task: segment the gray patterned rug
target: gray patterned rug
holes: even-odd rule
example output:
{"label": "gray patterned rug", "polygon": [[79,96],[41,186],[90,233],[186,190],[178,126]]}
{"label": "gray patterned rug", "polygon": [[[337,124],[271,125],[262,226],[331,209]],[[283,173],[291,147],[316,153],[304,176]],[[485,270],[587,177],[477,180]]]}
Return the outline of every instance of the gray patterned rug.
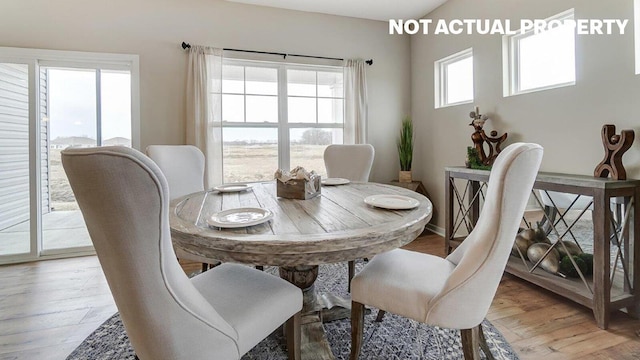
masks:
{"label": "gray patterned rug", "polygon": [[[391,314],[386,314],[382,323],[373,322],[378,311],[374,310],[365,318],[365,331],[361,359],[381,359],[390,360],[427,359],[439,360],[448,359],[463,359],[459,331],[429,326]],[[122,359],[133,360],[135,355],[118,314],[115,314],[95,331],[77,348],[68,356],[67,360],[81,360],[90,359],[101,360]],[[316,287],[319,292],[329,292],[346,296],[347,271],[346,264],[321,265]],[[324,324],[328,339],[336,359],[348,359],[350,348],[350,319],[343,319]],[[244,360],[287,360],[286,350],[281,331],[275,331],[242,358]],[[518,359],[517,355],[497,329],[485,319],[483,325],[485,334],[492,353],[496,359]],[[275,273],[276,268],[266,268],[268,272]]]}

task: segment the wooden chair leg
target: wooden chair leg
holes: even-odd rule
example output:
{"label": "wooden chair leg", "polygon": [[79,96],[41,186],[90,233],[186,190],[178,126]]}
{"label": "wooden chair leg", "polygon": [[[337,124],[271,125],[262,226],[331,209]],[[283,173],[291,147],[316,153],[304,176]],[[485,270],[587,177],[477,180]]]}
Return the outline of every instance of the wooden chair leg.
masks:
{"label": "wooden chair leg", "polygon": [[477,327],[479,328],[478,334],[479,332],[479,344],[481,349],[484,353],[487,360],[495,360],[495,359],[490,350],[485,337],[482,325],[481,324]]}
{"label": "wooden chair leg", "polygon": [[298,312],[288,320],[285,325],[285,331],[287,344],[288,358],[290,360],[301,360],[301,312]]}
{"label": "wooden chair leg", "polygon": [[461,337],[461,341],[465,360],[480,360],[479,331],[479,327],[475,327],[471,329],[460,329]]}
{"label": "wooden chair leg", "polygon": [[202,263],[202,264],[201,268],[203,273],[207,271],[209,268],[209,264],[207,263]]}
{"label": "wooden chair leg", "polygon": [[362,344],[363,337],[364,319],[365,309],[364,304],[352,301],[351,312],[351,324],[352,340],[351,347],[350,360],[357,360],[359,356]]}
{"label": "wooden chair leg", "polygon": [[351,260],[353,261],[348,261],[348,292],[351,292],[351,283],[352,279],[355,275],[355,261]]}
{"label": "wooden chair leg", "polygon": [[386,312],[383,310],[379,310],[376,317],[375,322],[382,322],[385,314]]}

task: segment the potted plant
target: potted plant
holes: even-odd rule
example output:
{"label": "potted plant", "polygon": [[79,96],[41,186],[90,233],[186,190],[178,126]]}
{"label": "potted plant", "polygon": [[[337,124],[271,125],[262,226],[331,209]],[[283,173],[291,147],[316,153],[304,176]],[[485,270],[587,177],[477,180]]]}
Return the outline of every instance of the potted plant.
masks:
{"label": "potted plant", "polygon": [[413,144],[413,124],[410,116],[406,116],[402,122],[400,134],[397,144],[400,162],[399,182],[412,182],[411,168],[412,164]]}

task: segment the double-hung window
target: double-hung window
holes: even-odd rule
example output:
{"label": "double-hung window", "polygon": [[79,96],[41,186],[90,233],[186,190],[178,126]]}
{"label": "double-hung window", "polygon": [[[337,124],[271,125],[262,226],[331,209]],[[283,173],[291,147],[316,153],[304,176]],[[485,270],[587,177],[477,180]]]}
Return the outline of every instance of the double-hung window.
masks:
{"label": "double-hung window", "polygon": [[223,179],[225,183],[271,180],[277,168],[289,169],[298,165],[326,176],[323,158],[324,149],[330,144],[341,144],[343,140],[344,106],[343,73],[341,67],[311,66],[227,59],[223,61],[222,79],[222,129],[223,151]]}

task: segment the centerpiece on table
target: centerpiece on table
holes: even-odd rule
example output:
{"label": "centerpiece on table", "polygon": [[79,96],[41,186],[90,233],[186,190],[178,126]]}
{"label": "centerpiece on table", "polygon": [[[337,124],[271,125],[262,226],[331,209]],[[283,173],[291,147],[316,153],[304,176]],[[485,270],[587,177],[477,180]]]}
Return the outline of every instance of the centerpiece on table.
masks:
{"label": "centerpiece on table", "polygon": [[321,176],[314,171],[307,172],[303,167],[298,166],[290,171],[279,169],[276,171],[274,176],[277,181],[277,196],[285,198],[307,200],[320,195],[321,191]]}

